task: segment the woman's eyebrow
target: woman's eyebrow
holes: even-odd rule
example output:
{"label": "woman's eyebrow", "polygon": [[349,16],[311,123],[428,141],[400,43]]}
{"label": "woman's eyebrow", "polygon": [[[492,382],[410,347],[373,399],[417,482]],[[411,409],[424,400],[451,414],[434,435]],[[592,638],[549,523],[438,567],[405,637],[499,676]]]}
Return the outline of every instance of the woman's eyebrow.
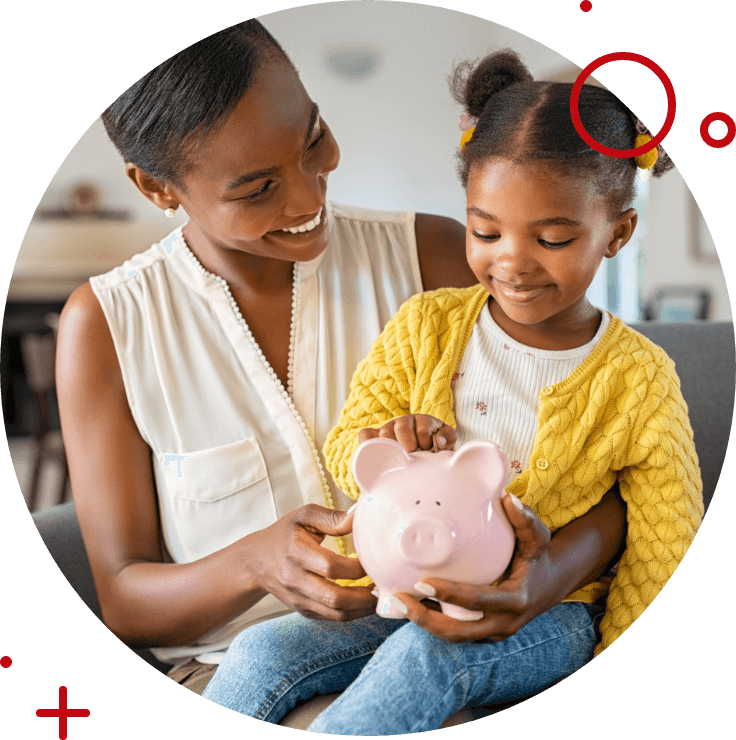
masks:
{"label": "woman's eyebrow", "polygon": [[[239,176],[230,182],[225,188],[225,192],[229,192],[243,185],[253,181],[269,177],[275,174],[278,168],[274,167],[255,171]],[[309,143],[315,125],[319,117],[319,109],[316,103],[313,103],[306,135],[305,140],[305,146]]]}
{"label": "woman's eyebrow", "polygon": [[[549,226],[553,225],[574,226],[580,226],[581,222],[565,217],[560,216],[556,217],[551,217],[533,222],[532,226]],[[467,209],[467,215],[474,215],[492,222],[499,223],[498,219],[492,214],[488,213],[477,207],[474,206]]]}

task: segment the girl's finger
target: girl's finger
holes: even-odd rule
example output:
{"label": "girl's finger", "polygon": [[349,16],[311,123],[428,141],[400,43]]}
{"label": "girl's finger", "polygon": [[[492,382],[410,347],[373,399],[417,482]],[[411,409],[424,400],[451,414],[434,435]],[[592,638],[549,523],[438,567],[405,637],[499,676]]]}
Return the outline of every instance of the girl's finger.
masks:
{"label": "girl's finger", "polygon": [[457,433],[455,429],[447,424],[443,424],[439,430],[434,435],[435,451],[446,450],[452,450],[457,440]]}
{"label": "girl's finger", "polygon": [[416,436],[421,449],[437,451],[447,449],[452,449],[457,436],[454,430],[439,419],[430,415],[418,414],[414,416],[414,424],[416,432]]}
{"label": "girl's finger", "polygon": [[419,445],[415,428],[415,420],[414,416],[410,414],[396,419],[394,426],[394,430],[395,438],[407,452],[415,452],[419,447]]}
{"label": "girl's finger", "polygon": [[436,600],[459,606],[474,611],[482,611],[488,613],[517,613],[525,607],[525,599],[517,588],[503,584],[496,586],[475,585],[455,582],[434,578],[423,580],[414,586],[417,590]]}
{"label": "girl's finger", "polygon": [[364,428],[359,431],[359,443],[362,443],[370,439],[373,439],[379,437],[379,430],[372,428]]}

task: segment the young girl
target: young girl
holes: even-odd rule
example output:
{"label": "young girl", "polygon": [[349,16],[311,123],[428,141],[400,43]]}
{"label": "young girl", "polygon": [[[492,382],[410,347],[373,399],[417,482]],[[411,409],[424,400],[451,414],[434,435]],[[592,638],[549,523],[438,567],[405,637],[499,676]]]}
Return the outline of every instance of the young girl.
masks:
{"label": "young girl", "polygon": [[[515,54],[503,51],[457,71],[453,87],[470,120],[460,156],[460,177],[467,191],[467,260],[480,285],[464,289],[445,289],[415,296],[392,319],[354,375],[350,396],[325,445],[325,457],[339,487],[355,499],[359,494],[350,467],[358,443],[374,436],[396,438],[407,450],[451,448],[475,438],[494,440],[512,461],[504,506],[519,536],[517,550],[530,556],[499,585],[477,588],[429,577],[416,588],[431,597],[485,613],[477,622],[457,622],[405,594],[393,596],[393,603],[411,622],[358,620],[342,630],[305,620],[249,629],[234,644],[204,696],[251,715],[277,722],[284,706],[320,693],[347,689],[309,728],[333,734],[400,734],[435,729],[461,707],[510,701],[536,693],[578,669],[617,638],[653,600],[681,560],[698,527],[703,512],[700,474],[686,407],[672,361],[655,345],[588,301],[585,294],[603,258],[612,258],[629,242],[638,218],[631,207],[637,166],[652,164],[655,177],[673,166],[662,150],[639,162],[601,155],[585,144],[574,129],[569,112],[571,84],[536,82]],[[555,580],[558,562],[550,535],[585,514],[617,482],[627,508],[627,543],[614,577],[596,579],[602,570],[591,563],[591,582],[569,583],[568,598],[545,601],[545,584]],[[585,85],[580,97],[580,114],[587,131],[601,144],[618,149],[633,149],[639,124],[609,91]],[[507,584],[521,580],[527,584],[531,609]],[[550,532],[525,525],[532,509]]]}

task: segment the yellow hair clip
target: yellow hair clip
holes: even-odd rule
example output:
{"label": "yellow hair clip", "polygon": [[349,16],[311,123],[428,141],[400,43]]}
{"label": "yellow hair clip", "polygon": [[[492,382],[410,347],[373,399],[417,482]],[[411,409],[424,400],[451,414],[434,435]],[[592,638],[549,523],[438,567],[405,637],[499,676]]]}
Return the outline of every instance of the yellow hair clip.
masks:
{"label": "yellow hair clip", "polygon": [[471,140],[475,130],[475,126],[466,130],[463,134],[460,141],[460,147],[462,151],[470,140]]}
{"label": "yellow hair clip", "polygon": [[[654,147],[653,149],[641,155],[634,157],[636,165],[640,168],[646,170],[654,166],[658,159],[658,148]],[[651,141],[652,137],[648,134],[644,133],[639,133],[635,139],[635,149]]]}

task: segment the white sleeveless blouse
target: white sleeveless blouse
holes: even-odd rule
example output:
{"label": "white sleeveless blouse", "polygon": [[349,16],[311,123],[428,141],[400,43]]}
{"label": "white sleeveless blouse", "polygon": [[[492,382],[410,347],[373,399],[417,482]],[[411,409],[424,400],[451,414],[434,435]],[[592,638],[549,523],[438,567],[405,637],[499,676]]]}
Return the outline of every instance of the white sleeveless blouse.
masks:
{"label": "white sleeveless blouse", "polygon": [[[290,394],[281,384],[258,347],[222,279],[205,271],[187,247],[180,230],[109,272],[90,280],[110,327],[131,411],[142,437],[150,447],[167,559],[180,563],[197,560],[275,522],[289,512],[309,502],[345,509],[353,503],[339,491],[324,470],[321,449],[344,404],[353,372],[385,325],[407,298],[423,289],[417,255],[413,212],[381,212],[329,204],[325,207],[330,233],[327,249],[311,262],[296,263],[289,368]],[[229,642],[246,626],[291,610],[270,594],[244,614],[188,647],[153,649],[159,660],[176,664],[195,656],[204,662],[218,662]]]}

